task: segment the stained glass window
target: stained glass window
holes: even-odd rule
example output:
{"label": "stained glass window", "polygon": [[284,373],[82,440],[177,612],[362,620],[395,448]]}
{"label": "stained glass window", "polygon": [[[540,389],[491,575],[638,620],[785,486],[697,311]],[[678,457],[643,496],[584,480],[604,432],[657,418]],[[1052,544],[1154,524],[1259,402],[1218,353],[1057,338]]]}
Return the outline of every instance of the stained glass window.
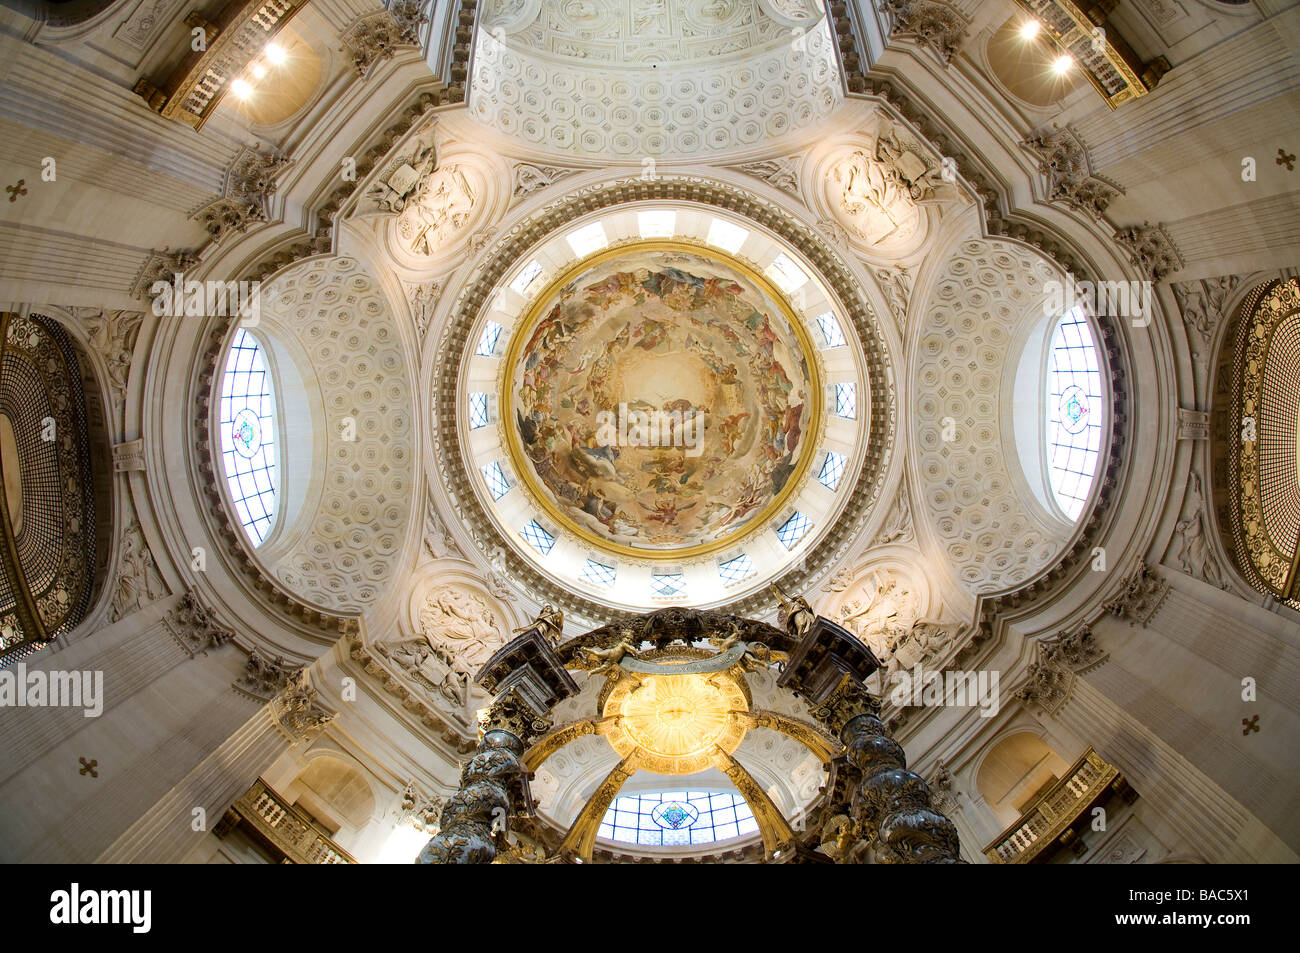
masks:
{"label": "stained glass window", "polygon": [[754,572],[754,566],[751,557],[743,553],[719,564],[719,573],[724,582],[738,581],[748,576]]}
{"label": "stained glass window", "polygon": [[828,451],[821,470],[818,476],[818,481],[824,486],[833,491],[837,488],[844,469],[846,459],[843,455],[833,451]]}
{"label": "stained glass window", "polygon": [[509,491],[510,485],[499,461],[495,461],[482,469],[483,473],[490,492],[494,500],[499,500]]}
{"label": "stained glass window", "polygon": [[1046,450],[1050,484],[1057,502],[1070,519],[1077,520],[1086,504],[1096,472],[1104,424],[1104,407],[1099,358],[1091,330],[1082,312],[1077,309],[1066,314],[1055,327],[1049,348],[1046,377]]}
{"label": "stained glass window", "polygon": [[671,597],[681,594],[685,589],[685,576],[680,572],[653,572],[651,578],[651,589],[657,596]]}
{"label": "stained glass window", "polygon": [[490,320],[485,327],[475,353],[480,356],[492,357],[503,329],[502,325]]}
{"label": "stained glass window", "polygon": [[856,388],[854,383],[835,383],[835,414],[840,417],[852,419],[856,417]]}
{"label": "stained glass window", "polygon": [[795,511],[783,525],[776,530],[776,534],[784,546],[788,549],[792,549],[807,532],[811,525],[810,519],[801,512]]}
{"label": "stained glass window", "polygon": [[739,794],[727,792],[684,791],[621,795],[612,802],[600,824],[598,834],[602,839],[650,847],[691,846],[729,840],[758,832],[758,825],[748,805]]}
{"label": "stained glass window", "polygon": [[827,348],[833,348],[845,345],[846,341],[839,324],[833,313],[828,311],[818,316],[816,320],[821,331]]}
{"label": "stained glass window", "polygon": [[482,392],[472,392],[470,396],[470,429],[476,429],[485,426],[489,423],[488,401],[489,394]]}
{"label": "stained glass window", "polygon": [[221,382],[219,420],[223,464],[228,486],[238,519],[254,546],[260,545],[273,527],[279,483],[274,385],[260,345],[248,329],[240,328],[232,341]]}
{"label": "stained glass window", "polygon": [[539,525],[535,520],[529,520],[521,531],[522,536],[543,555],[547,555],[555,544],[554,536]]}
{"label": "stained glass window", "polygon": [[591,584],[599,586],[612,586],[616,577],[616,567],[588,558],[580,575],[583,580]]}

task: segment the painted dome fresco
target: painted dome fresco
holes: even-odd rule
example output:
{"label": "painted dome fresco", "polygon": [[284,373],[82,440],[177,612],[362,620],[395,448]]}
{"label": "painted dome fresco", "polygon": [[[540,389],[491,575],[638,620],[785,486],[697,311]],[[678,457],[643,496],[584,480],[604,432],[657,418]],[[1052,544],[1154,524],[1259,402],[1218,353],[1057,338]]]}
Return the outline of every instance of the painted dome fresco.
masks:
{"label": "painted dome fresco", "polygon": [[808,335],[790,317],[778,294],[763,277],[721,257],[665,246],[608,255],[559,280],[537,300],[534,320],[525,323],[509,354],[509,432],[516,465],[549,513],[579,535],[619,551],[675,552],[721,548],[778,504],[815,444],[822,396]]}

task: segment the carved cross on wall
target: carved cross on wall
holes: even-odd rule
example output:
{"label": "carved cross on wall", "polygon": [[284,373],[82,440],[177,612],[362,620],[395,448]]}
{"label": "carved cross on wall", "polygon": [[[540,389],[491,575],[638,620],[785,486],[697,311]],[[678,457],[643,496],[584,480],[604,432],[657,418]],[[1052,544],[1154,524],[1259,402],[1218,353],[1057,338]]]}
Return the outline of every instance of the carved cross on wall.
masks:
{"label": "carved cross on wall", "polygon": [[28,194],[28,190],[25,187],[25,179],[19,179],[15,185],[7,186],[4,188],[9,194],[9,201],[12,203],[16,201],[19,196]]}
{"label": "carved cross on wall", "polygon": [[79,770],[79,774],[83,776],[88,774],[93,777],[98,777],[98,773],[95,769],[98,763],[96,759],[92,759],[88,762],[86,758],[82,757],[79,759],[82,766]]}
{"label": "carved cross on wall", "polygon": [[1288,154],[1283,148],[1279,148],[1276,163],[1278,165],[1285,165],[1288,171],[1294,171],[1294,164],[1297,157],[1295,154]]}

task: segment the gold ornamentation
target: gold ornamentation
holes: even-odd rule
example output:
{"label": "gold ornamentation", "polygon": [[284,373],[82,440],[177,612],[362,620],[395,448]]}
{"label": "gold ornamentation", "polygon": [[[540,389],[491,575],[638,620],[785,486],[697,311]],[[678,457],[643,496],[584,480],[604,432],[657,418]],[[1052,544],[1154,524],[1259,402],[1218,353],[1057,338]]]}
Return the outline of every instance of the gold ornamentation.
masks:
{"label": "gold ornamentation", "polygon": [[733,752],[746,734],[746,725],[735,714],[749,711],[745,693],[730,671],[706,675],[658,675],[645,677],[630,675],[615,684],[604,704],[603,715],[614,720],[605,733],[615,751],[623,758],[639,748],[643,753],[643,763],[648,770],[664,775],[685,775],[704,769],[713,762],[715,749]]}

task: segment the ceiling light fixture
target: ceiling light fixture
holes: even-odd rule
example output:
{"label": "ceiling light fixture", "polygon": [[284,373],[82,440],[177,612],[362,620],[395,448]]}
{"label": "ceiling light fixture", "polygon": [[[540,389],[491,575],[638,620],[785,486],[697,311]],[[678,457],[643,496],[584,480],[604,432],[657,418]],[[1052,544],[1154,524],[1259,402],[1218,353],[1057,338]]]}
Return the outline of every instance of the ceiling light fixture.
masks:
{"label": "ceiling light fixture", "polygon": [[1069,71],[1075,63],[1073,57],[1067,54],[1059,57],[1053,62],[1053,70],[1058,75],[1063,75]]}
{"label": "ceiling light fixture", "polygon": [[277,44],[273,43],[269,43],[264,50],[266,57],[274,64],[282,64],[287,59],[287,55],[284,49]]}
{"label": "ceiling light fixture", "polygon": [[250,72],[253,78],[259,80],[265,77],[267,72],[266,67],[260,63],[256,63],[252,65]]}
{"label": "ceiling light fixture", "polygon": [[239,99],[246,99],[252,94],[253,90],[252,86],[246,81],[242,79],[235,79],[231,84],[230,88],[232,93]]}
{"label": "ceiling light fixture", "polygon": [[1041,27],[1039,22],[1035,19],[1028,19],[1022,25],[1019,32],[1022,39],[1028,41],[1034,39],[1038,34]]}

